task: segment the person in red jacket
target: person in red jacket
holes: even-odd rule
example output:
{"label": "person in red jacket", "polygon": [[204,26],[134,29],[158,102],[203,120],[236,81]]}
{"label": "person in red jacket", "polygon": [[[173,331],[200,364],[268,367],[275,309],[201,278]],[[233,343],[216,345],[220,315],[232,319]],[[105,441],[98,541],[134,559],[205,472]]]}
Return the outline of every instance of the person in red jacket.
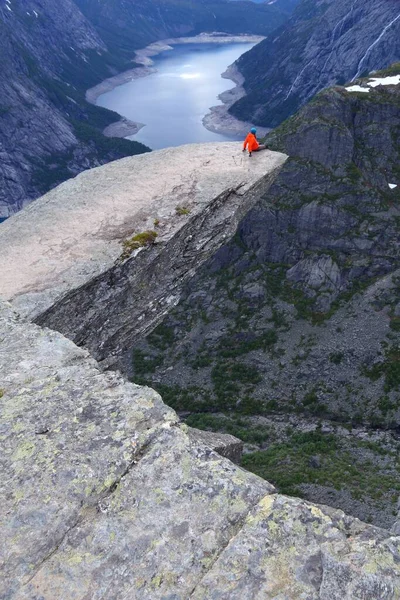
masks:
{"label": "person in red jacket", "polygon": [[252,156],[252,152],[256,152],[268,148],[263,144],[259,144],[256,137],[256,128],[253,127],[248,134],[244,142],[243,151],[246,151],[247,148],[250,156]]}

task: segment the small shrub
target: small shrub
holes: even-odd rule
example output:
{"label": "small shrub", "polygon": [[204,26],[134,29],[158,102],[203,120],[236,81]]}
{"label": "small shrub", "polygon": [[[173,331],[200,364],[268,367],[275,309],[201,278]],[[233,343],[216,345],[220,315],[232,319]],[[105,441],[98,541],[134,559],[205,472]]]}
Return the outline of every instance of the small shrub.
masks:
{"label": "small shrub", "polygon": [[157,348],[161,350],[164,350],[171,346],[174,342],[175,338],[174,328],[168,325],[161,323],[150,333],[147,339],[148,343]]}
{"label": "small shrub", "polygon": [[400,332],[400,317],[392,317],[390,321],[390,327],[393,331]]}
{"label": "small shrub", "polygon": [[182,206],[177,206],[175,210],[177,215],[180,216],[184,216],[190,214],[190,212],[191,212],[189,208]]}
{"label": "small shrub", "polygon": [[155,372],[156,368],[160,365],[162,361],[161,357],[147,355],[142,351],[138,349],[134,349],[132,355],[132,361],[135,374],[140,376],[146,374]]}
{"label": "small shrub", "polygon": [[335,363],[333,364],[339,365],[342,361],[344,357],[344,356],[343,352],[338,352],[334,353],[329,354],[329,358],[330,362]]}
{"label": "small shrub", "polygon": [[158,235],[157,232],[150,230],[135,234],[132,238],[123,241],[123,251],[121,257],[123,260],[127,258],[131,255],[133,251],[142,247],[153,245]]}

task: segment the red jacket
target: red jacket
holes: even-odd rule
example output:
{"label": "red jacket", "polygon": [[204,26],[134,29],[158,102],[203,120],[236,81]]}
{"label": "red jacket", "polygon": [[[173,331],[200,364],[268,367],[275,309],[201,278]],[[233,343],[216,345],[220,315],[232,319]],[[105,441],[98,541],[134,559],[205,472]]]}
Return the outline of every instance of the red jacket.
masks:
{"label": "red jacket", "polygon": [[259,148],[259,144],[254,134],[250,132],[245,139],[243,149],[246,149],[247,146],[248,151],[251,152],[255,151]]}

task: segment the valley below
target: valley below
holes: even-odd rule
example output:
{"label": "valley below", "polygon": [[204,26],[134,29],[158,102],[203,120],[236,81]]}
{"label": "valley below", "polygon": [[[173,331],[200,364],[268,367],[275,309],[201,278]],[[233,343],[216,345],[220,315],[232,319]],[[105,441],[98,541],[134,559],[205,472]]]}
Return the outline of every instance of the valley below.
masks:
{"label": "valley below", "polygon": [[[155,149],[189,143],[242,139],[253,124],[240,121],[229,115],[228,108],[245,92],[240,85],[240,75],[231,64],[241,55],[263,39],[259,36],[233,36],[226,34],[201,34],[192,38],[180,38],[161,41],[136,52],[134,61],[142,66],[107,80],[86,92],[86,98],[91,102],[120,114],[123,118],[122,122],[109,126],[105,131],[107,136],[127,137]],[[238,85],[230,90],[230,80]],[[219,98],[220,104],[208,112]],[[267,131],[263,128],[259,130],[261,135]]]}
{"label": "valley below", "polygon": [[[241,2],[222,0],[62,0],[6,0],[0,7],[0,168],[0,436],[2,451],[0,554],[0,597],[10,600],[85,600],[89,598],[151,600],[277,600],[397,600],[400,596],[400,17],[397,0],[284,0]],[[254,125],[265,146],[262,152],[243,150],[243,137]]]}

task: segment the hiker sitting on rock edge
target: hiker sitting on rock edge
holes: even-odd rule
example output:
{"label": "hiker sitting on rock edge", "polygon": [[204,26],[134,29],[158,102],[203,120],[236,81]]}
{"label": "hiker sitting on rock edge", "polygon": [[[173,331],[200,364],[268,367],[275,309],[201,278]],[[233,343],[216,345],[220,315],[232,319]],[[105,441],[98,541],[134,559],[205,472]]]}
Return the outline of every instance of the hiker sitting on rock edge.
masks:
{"label": "hiker sitting on rock edge", "polygon": [[263,144],[260,145],[257,140],[256,135],[256,128],[253,127],[248,134],[244,142],[243,151],[243,152],[246,151],[246,147],[248,150],[250,158],[252,156],[252,152],[256,152],[262,150],[267,149],[267,146]]}

